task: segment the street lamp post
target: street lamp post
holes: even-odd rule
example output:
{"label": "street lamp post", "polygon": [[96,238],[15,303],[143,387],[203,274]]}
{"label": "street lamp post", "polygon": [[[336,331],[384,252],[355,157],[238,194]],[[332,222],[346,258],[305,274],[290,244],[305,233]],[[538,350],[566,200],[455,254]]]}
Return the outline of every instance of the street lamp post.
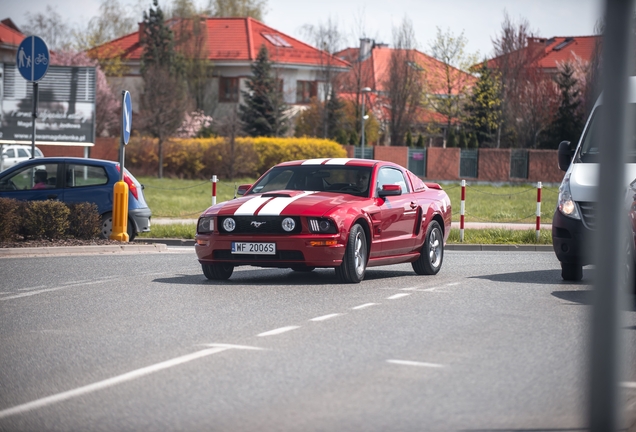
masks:
{"label": "street lamp post", "polygon": [[369,117],[365,115],[365,94],[372,91],[370,87],[365,87],[361,89],[362,100],[361,111],[361,158],[365,159],[365,120]]}

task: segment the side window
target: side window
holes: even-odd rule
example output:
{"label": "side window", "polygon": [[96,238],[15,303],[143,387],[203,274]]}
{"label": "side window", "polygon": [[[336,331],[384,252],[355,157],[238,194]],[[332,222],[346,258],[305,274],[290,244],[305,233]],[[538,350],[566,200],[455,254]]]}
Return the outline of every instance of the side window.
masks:
{"label": "side window", "polygon": [[4,153],[6,154],[8,158],[15,158],[15,153],[14,149],[9,149]]}
{"label": "side window", "polygon": [[99,185],[104,185],[108,183],[108,176],[104,167],[76,164],[71,164],[67,166],[66,175],[66,181],[65,186],[68,188],[72,188]]}
{"label": "side window", "polygon": [[403,194],[409,192],[409,188],[403,174],[400,170],[394,168],[384,167],[380,169],[377,179],[378,189],[387,184],[395,184],[400,185]]}
{"label": "side window", "polygon": [[18,157],[23,158],[29,158],[29,156],[26,151],[27,150],[21,149],[23,148],[18,148]]}
{"label": "side window", "polygon": [[19,171],[9,178],[2,181],[0,185],[0,190],[6,191],[15,190],[28,190],[51,189],[56,187],[58,164],[47,164],[45,165],[31,165]]}

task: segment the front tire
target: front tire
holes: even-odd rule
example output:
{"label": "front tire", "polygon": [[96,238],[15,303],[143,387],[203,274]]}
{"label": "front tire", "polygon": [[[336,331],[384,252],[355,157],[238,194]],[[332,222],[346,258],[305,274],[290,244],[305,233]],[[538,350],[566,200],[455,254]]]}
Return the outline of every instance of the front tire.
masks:
{"label": "front tire", "polygon": [[442,267],[444,251],[444,243],[443,234],[440,226],[437,221],[431,221],[428,227],[427,232],[422,250],[418,259],[412,263],[412,267],[415,272],[420,275],[434,275],[438,273]]}
{"label": "front tire", "polygon": [[364,278],[367,262],[368,255],[366,235],[361,225],[355,223],[350,231],[342,263],[340,266],[335,268],[336,275],[341,282],[346,283],[360,283]]}
{"label": "front tire", "polygon": [[566,281],[578,281],[582,280],[583,274],[582,265],[569,263],[561,263],[562,272],[561,273],[562,279]]}
{"label": "front tire", "polygon": [[215,263],[213,264],[202,264],[202,269],[204,274],[208,280],[226,280],[230,278],[233,272],[234,267],[232,264],[220,263]]}

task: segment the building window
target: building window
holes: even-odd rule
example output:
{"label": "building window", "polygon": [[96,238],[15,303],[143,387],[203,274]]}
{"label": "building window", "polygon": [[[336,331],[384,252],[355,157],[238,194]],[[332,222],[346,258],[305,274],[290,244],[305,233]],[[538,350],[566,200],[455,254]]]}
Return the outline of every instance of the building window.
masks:
{"label": "building window", "polygon": [[285,40],[281,35],[275,34],[262,33],[262,36],[266,39],[273,45],[277,47],[283,47],[290,48],[293,46]]}
{"label": "building window", "polygon": [[234,78],[228,77],[220,77],[220,85],[219,98],[220,102],[239,102],[239,78],[235,77]]}
{"label": "building window", "polygon": [[297,83],[297,88],[296,103],[310,103],[311,99],[312,98],[317,96],[317,81],[302,81],[298,80]]}

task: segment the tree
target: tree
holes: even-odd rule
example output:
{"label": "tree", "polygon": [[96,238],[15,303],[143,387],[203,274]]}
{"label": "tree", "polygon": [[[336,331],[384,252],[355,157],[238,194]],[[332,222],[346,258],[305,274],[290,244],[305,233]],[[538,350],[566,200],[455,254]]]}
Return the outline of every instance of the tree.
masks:
{"label": "tree", "polygon": [[468,116],[466,120],[467,125],[477,138],[479,145],[487,144],[495,144],[496,138],[496,133],[500,126],[502,120],[501,103],[501,83],[496,72],[488,67],[485,61],[478,71],[479,77],[474,87],[468,103],[466,109]]}
{"label": "tree", "polygon": [[431,95],[427,100],[435,111],[441,114],[447,119],[446,129],[447,133],[453,124],[464,117],[463,105],[472,84],[471,76],[467,72],[472,65],[476,63],[478,55],[465,53],[467,41],[463,33],[456,37],[449,29],[444,33],[438,26],[436,37],[430,46],[430,55],[441,62],[443,70],[441,81],[430,77],[428,81],[429,88],[427,94]]}
{"label": "tree", "polygon": [[153,5],[148,12],[143,14],[144,18],[141,36],[143,49],[141,70],[144,83],[144,92],[141,99],[142,111],[142,124],[147,132],[152,136],[158,139],[158,177],[163,178],[163,144],[167,138],[174,134],[182,124],[186,112],[189,106],[186,84],[178,72],[174,53],[173,34],[164,21],[164,15],[156,0],[154,0]]}
{"label": "tree", "polygon": [[71,28],[67,25],[61,15],[51,6],[47,4],[45,13],[40,12],[36,13],[26,13],[27,23],[21,27],[23,31],[26,35],[36,35],[42,38],[46,43],[49,49],[53,51],[72,49],[73,43],[73,36]]}
{"label": "tree", "polygon": [[121,107],[121,103],[114,94],[107,81],[104,73],[96,61],[90,58],[86,53],[69,50],[56,52],[51,58],[51,64],[61,66],[93,66],[96,68],[95,75],[95,131],[97,136],[107,135],[107,136],[119,135],[120,118],[119,115]]}
{"label": "tree", "polygon": [[394,48],[391,54],[388,77],[388,81],[385,86],[387,90],[387,97],[390,107],[389,122],[391,145],[398,146],[404,145],[404,140],[406,133],[415,121],[418,109],[420,107],[423,90],[422,68],[415,62],[415,38],[412,23],[405,17],[400,27],[394,30]]}
{"label": "tree", "polygon": [[256,60],[251,66],[252,75],[247,81],[248,92],[242,92],[246,104],[240,106],[240,117],[243,123],[244,131],[251,136],[281,136],[287,131],[287,124],[285,116],[286,106],[284,102],[279,80],[272,76],[272,68],[267,48],[263,44],[260,49]]}
{"label": "tree", "polygon": [[560,102],[555,116],[548,130],[547,134],[546,147],[551,148],[557,148],[559,143],[564,140],[574,142],[578,141],[583,128],[583,105],[581,87],[579,81],[576,79],[574,66],[568,62],[558,65],[558,72],[555,79],[559,89],[559,96]]}
{"label": "tree", "polygon": [[211,16],[218,17],[251,17],[262,22],[264,13],[266,12],[267,0],[210,0],[208,7]]}

